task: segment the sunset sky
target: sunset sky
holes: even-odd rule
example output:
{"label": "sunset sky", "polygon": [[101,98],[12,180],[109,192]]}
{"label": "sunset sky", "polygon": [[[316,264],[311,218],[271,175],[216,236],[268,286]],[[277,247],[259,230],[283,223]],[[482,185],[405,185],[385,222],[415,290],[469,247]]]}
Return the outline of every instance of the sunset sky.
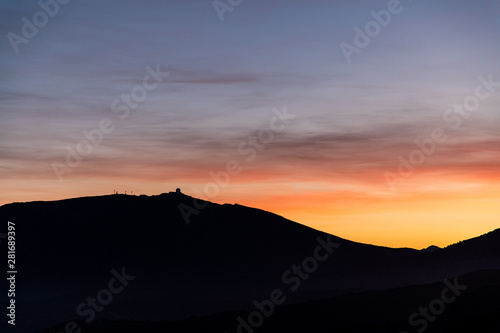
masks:
{"label": "sunset sky", "polygon": [[[271,211],[292,220],[355,241],[385,246],[422,248],[432,245],[444,246],[500,228],[500,9],[500,1],[454,1],[404,0],[397,7],[394,1],[304,1],[245,0],[221,15],[210,1],[155,1],[151,0],[71,1],[59,6],[33,36],[15,45],[13,34],[23,39],[24,20],[43,19],[38,1],[0,1],[0,186],[0,205],[17,201],[51,200],[119,192],[154,195],[181,188],[184,193],[219,203],[237,203]],[[340,44],[355,46],[356,27],[365,32],[365,25],[376,18],[370,12],[387,11],[392,2],[394,12],[385,26],[371,24],[370,40],[347,60]],[[229,185],[215,186],[214,174],[224,173],[229,162],[243,169],[229,176]],[[79,143],[89,153],[71,166],[66,163],[68,150],[77,151]],[[95,133],[103,123],[108,130],[89,147],[85,133]],[[163,73],[158,83],[150,73],[158,69]],[[137,96],[127,104],[121,101],[123,94]],[[281,121],[275,115],[286,113],[288,118]],[[416,140],[427,144],[420,151]]]}

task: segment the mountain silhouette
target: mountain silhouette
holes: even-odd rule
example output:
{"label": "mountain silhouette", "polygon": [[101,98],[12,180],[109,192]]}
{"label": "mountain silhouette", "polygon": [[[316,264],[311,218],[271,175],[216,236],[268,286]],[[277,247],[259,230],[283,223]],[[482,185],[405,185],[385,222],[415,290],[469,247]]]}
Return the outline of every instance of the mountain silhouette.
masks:
{"label": "mountain silhouette", "polygon": [[433,245],[430,246],[426,248],[421,250],[421,251],[428,252],[432,252],[436,251],[441,250],[441,248]]}
{"label": "mountain silhouette", "polygon": [[[407,248],[395,249],[358,243],[321,232],[265,211],[239,205],[196,202],[207,206],[191,215],[188,225],[178,206],[194,207],[193,198],[177,191],[155,196],[112,195],[47,202],[14,203],[0,207],[0,220],[16,222],[18,274],[16,301],[18,305],[16,330],[20,332],[36,332],[49,327],[63,329],[65,323],[71,320],[86,326],[86,331],[107,332],[127,324],[143,332],[167,329],[172,332],[212,327],[214,332],[222,332],[220,328],[236,331],[236,317],[254,310],[254,301],[269,299],[271,291],[278,289],[285,292],[286,301],[259,331],[276,331],[282,322],[295,323],[295,329],[316,320],[318,332],[327,332],[334,325],[347,331],[357,323],[352,314],[333,316],[325,310],[332,308],[338,314],[337,304],[349,304],[352,309],[361,304],[387,304],[385,298],[406,295],[416,300],[430,290],[430,297],[443,280],[458,277],[469,277],[472,285],[467,294],[473,301],[488,295],[498,297],[498,273],[500,261],[500,229],[444,248],[421,251]],[[76,310],[81,303],[107,286],[113,272],[125,272],[135,278],[101,311],[95,311],[96,319],[88,325]],[[401,297],[404,306],[397,307],[399,316],[382,316],[380,320],[370,319],[370,310],[365,308],[366,325],[357,329],[375,332],[388,323],[395,328],[419,306]],[[316,249],[329,258],[317,263],[303,279],[292,267],[308,264],[307,258],[314,258]],[[490,320],[487,313],[484,318],[478,315],[465,318],[471,326],[478,320]],[[450,330],[456,322],[450,318],[443,327]],[[498,311],[499,300],[488,303]],[[336,245],[330,254],[326,244]],[[457,302],[457,314],[462,310]]]}

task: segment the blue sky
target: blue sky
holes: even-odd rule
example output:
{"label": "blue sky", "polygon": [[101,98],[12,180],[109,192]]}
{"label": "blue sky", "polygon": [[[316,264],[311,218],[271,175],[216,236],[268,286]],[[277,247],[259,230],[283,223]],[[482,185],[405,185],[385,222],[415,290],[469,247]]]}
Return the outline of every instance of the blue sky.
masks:
{"label": "blue sky", "polygon": [[[22,17],[32,18],[40,9],[36,1],[2,1],[0,11],[0,175],[4,188],[0,203],[91,194],[105,187],[136,188],[152,194],[162,186],[182,185],[189,192],[209,181],[208,171],[217,169],[236,156],[238,145],[269,122],[273,109],[286,107],[296,118],[246,169],[248,173],[234,180],[222,197],[245,201],[246,184],[252,183],[259,191],[270,184],[300,184],[299,188],[310,188],[314,183],[314,193],[338,193],[338,187],[363,192],[368,196],[387,192],[383,171],[397,166],[398,156],[412,149],[414,139],[425,135],[440,122],[445,110],[474,92],[479,76],[491,75],[500,82],[499,1],[401,1],[402,12],[392,16],[391,22],[348,64],[339,46],[343,42],[353,44],[355,26],[362,28],[373,18],[369,12],[387,9],[388,1],[244,1],[220,21],[211,1],[70,1],[26,44],[21,44],[16,55],[7,36],[11,32],[21,35]],[[440,153],[427,163],[439,167],[444,179],[457,173],[467,175],[472,165],[479,170],[490,170],[499,157],[492,148],[498,141],[500,93],[492,95]],[[96,127],[103,118],[110,118],[117,128],[60,183],[51,165],[55,161],[64,161],[66,145],[75,145],[84,138],[82,132]],[[142,82],[147,67],[158,65],[170,75],[123,121],[109,109],[112,102]],[[477,151],[473,157],[459,145],[464,142]],[[418,183],[403,193],[427,191]]]}

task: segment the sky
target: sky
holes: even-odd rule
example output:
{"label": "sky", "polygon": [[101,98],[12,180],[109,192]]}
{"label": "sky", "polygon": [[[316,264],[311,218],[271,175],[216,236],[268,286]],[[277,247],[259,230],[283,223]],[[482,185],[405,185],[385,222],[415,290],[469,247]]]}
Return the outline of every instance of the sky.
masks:
{"label": "sky", "polygon": [[119,193],[155,195],[181,188],[183,193],[218,203],[235,203],[264,209],[309,226],[350,240],[383,246],[422,248],[432,245],[444,246],[500,228],[500,81],[500,1],[429,0],[353,1],[244,0],[218,1],[119,0],[83,1],[74,0],[0,1],[0,204]]}

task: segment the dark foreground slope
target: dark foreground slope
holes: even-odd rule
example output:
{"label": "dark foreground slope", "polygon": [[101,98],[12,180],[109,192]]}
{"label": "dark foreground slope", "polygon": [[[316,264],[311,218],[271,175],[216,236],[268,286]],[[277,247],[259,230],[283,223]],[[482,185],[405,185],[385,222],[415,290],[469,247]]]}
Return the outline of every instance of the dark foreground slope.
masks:
{"label": "dark foreground slope", "polygon": [[[195,316],[204,316],[231,311],[249,311],[253,309],[252,301],[268,299],[272,290],[279,289],[286,295],[286,304],[292,305],[311,300],[327,299],[370,290],[383,290],[430,283],[471,272],[500,268],[500,230],[441,250],[426,252],[409,249],[393,249],[360,244],[322,233],[267,212],[237,205],[209,204],[186,223],[179,210],[180,203],[193,207],[193,198],[176,192],[153,197],[116,195],[73,199],[60,201],[11,204],[0,207],[0,220],[3,226],[8,220],[16,223],[18,275],[17,288],[18,315],[16,329],[20,332],[29,332],[66,321],[91,319],[91,311],[97,315],[97,319],[116,320],[122,319],[175,321]],[[113,299],[103,306],[96,305],[93,312],[87,297],[94,298],[104,289],[109,289],[109,283],[118,273],[134,276],[119,293],[112,294]],[[324,261],[310,260],[316,254],[321,255]],[[337,244],[334,249],[324,244]],[[301,265],[307,265],[308,274]]]}
{"label": "dark foreground slope", "polygon": [[[466,333],[495,333],[500,331],[500,270],[491,270],[472,273],[443,282],[379,291],[368,291],[343,295],[321,300],[303,302],[273,308],[266,308],[268,316],[263,316],[259,325],[251,326],[249,318],[258,319],[255,315],[256,308],[250,311],[225,312],[210,316],[196,317],[179,321],[128,321],[124,320],[106,321],[95,321],[88,325],[82,321],[78,324],[88,333],[118,332],[122,333],[143,332],[161,332],[180,333],[203,332],[248,332],[270,333],[279,332],[300,333],[304,332],[325,333],[329,332],[344,333],[385,333],[389,332]],[[63,332],[64,325],[57,325],[40,333]],[[449,285],[458,285],[459,290],[451,291]],[[449,303],[441,299],[444,290]]]}

